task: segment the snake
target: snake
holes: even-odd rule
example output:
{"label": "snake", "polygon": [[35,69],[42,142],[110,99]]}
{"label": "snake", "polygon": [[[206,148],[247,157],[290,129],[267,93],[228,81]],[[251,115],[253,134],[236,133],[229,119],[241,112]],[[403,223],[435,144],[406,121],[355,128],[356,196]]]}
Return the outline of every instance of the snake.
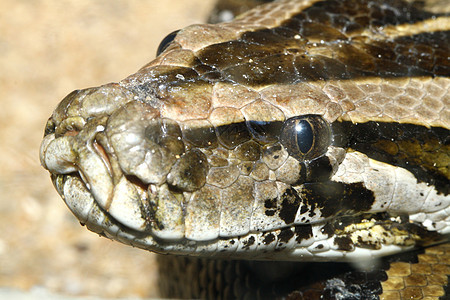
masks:
{"label": "snake", "polygon": [[[122,81],[74,91],[61,101],[47,122],[40,150],[41,165],[49,171],[56,190],[79,221],[93,232],[128,245],[162,254],[160,276],[173,276],[165,286],[170,297],[205,298],[370,299],[443,299],[450,296],[447,286],[450,270],[450,247],[448,241],[450,230],[450,78],[450,32],[449,3],[445,1],[317,0],[279,0],[258,6],[228,22],[192,25],[168,35],[161,43],[155,59]],[[183,281],[188,288],[176,295]]]}

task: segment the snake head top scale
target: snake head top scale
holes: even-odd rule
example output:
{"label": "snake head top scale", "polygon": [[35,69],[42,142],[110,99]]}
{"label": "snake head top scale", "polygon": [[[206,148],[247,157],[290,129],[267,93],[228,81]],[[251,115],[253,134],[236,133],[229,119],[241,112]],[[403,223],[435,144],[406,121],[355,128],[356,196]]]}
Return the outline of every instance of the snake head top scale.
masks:
{"label": "snake head top scale", "polygon": [[447,15],[437,13],[414,2],[394,1],[323,1],[283,0],[258,7],[230,22],[211,25],[193,25],[172,34],[161,44],[157,58],[136,73],[119,82],[72,92],[60,103],[47,123],[40,153],[42,165],[49,171],[56,189],[76,217],[91,230],[112,239],[155,252],[250,259],[342,261],[385,255],[446,240],[450,231],[449,63],[448,59],[450,22]]}

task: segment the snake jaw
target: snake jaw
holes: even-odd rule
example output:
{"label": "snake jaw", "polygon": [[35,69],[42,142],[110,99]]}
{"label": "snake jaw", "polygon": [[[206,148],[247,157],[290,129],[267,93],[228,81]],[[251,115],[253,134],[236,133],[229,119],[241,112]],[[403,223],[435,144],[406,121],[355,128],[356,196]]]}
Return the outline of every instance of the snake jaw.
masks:
{"label": "snake jaw", "polygon": [[140,197],[136,187],[127,180],[119,167],[113,151],[104,136],[109,116],[121,106],[130,101],[135,100],[135,96],[130,92],[116,84],[111,84],[100,87],[76,91],[65,97],[55,111],[48,123],[45,137],[40,149],[40,157],[42,165],[52,173],[53,180],[58,191],[72,211],[82,223],[92,227],[95,232],[103,232],[102,228],[108,218],[115,218],[121,224],[134,230],[145,231],[149,225],[141,210]]}
{"label": "snake jaw", "polygon": [[[205,184],[208,163],[205,155],[200,151],[194,149],[187,152],[181,139],[178,125],[167,119],[159,119],[159,112],[147,104],[140,102],[117,101],[118,96],[110,97],[110,101],[122,104],[122,107],[115,107],[111,116],[103,110],[84,109],[93,105],[85,102],[104,102],[109,99],[98,99],[98,91],[104,96],[117,94],[117,85],[72,92],[63,101],[67,107],[59,106],[51,118],[48,132],[41,145],[40,154],[42,165],[52,173],[58,191],[68,206],[81,222],[88,225],[93,231],[114,237],[118,230],[124,234],[132,230],[138,236],[145,232],[149,240],[153,236],[168,240],[180,239],[184,237],[183,192],[195,191]],[[84,114],[87,118],[71,116],[74,112]],[[70,120],[77,119],[76,127]]]}
{"label": "snake jaw", "polygon": [[[425,237],[449,233],[448,173],[445,164],[448,160],[446,119],[434,113],[420,114],[420,100],[424,95],[415,85],[444,94],[446,90],[438,87],[448,72],[430,69],[424,73],[412,63],[399,60],[405,53],[391,51],[393,41],[360,36],[358,31],[347,31],[346,25],[312,21],[327,2],[318,2],[307,15],[292,15],[292,22],[265,25],[235,34],[235,23],[191,27],[180,32],[172,45],[153,62],[121,82],[71,93],[59,105],[48,124],[41,148],[41,162],[51,173],[57,189],[75,215],[92,230],[126,243],[154,251],[169,253],[220,255],[241,258],[324,260],[343,260],[401,251]],[[432,147],[435,153],[421,163],[422,144]],[[391,64],[372,50],[373,43],[384,54],[392,54]],[[439,104],[425,106],[424,111],[442,111]],[[429,126],[446,127],[433,133]],[[433,83],[432,88],[426,87],[423,79]],[[440,169],[430,165],[439,159]],[[425,123],[417,125],[417,119],[424,119]]]}

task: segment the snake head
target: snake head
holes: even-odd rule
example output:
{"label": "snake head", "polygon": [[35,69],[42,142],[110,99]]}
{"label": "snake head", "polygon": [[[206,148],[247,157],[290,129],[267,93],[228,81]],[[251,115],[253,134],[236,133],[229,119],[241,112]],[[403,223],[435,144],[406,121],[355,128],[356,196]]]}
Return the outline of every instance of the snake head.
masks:
{"label": "snake head", "polygon": [[[193,96],[188,94],[180,101],[185,86],[160,87],[168,76],[164,68],[157,80],[143,85],[129,79],[122,82],[73,92],[63,99],[47,123],[40,153],[42,165],[50,171],[56,189],[77,218],[92,231],[129,244],[154,251],[178,253],[206,252],[216,256],[225,253],[234,257],[254,256],[250,250],[258,249],[260,259],[273,258],[273,249],[309,259],[334,259],[317,255],[328,251],[332,242],[337,249],[334,253],[342,259],[344,251],[358,256],[362,253],[354,250],[356,245],[380,249],[382,243],[401,244],[394,251],[413,245],[415,240],[427,235],[431,239],[439,239],[438,235],[419,233],[408,224],[408,219],[401,216],[409,209],[414,213],[422,204],[405,208],[401,203],[402,191],[391,184],[397,180],[405,186],[415,186],[406,171],[394,171],[387,165],[375,162],[350,148],[362,147],[357,143],[373,143],[373,135],[354,138],[353,134],[365,126],[333,121],[323,115],[307,113],[299,116],[289,116],[287,112],[260,98],[257,92],[237,86],[224,84],[186,83],[196,91],[206,91],[211,103],[208,107],[196,108],[188,105]],[[250,100],[239,107],[211,107],[215,101],[219,103],[226,92],[234,97],[236,89]],[[446,197],[428,193],[424,195],[440,201]],[[378,238],[364,237],[371,229]],[[281,254],[285,260],[292,256]],[[383,213],[391,209],[392,215]]]}
{"label": "snake head", "polygon": [[[42,165],[50,171],[56,189],[79,220],[93,231],[134,246],[166,253],[227,256],[235,258],[326,260],[344,260],[392,253],[409,249],[425,240],[434,242],[449,233],[449,171],[448,114],[443,113],[445,89],[448,84],[446,69],[430,63],[416,65],[421,49],[431,49],[436,62],[446,60],[445,43],[435,34],[431,48],[419,36],[407,40],[412,49],[406,61],[402,48],[392,50],[392,38],[404,38],[381,34],[372,40],[364,33],[380,30],[379,26],[372,27],[361,18],[362,25],[344,24],[334,16],[324,23],[322,17],[335,10],[336,1],[322,13],[324,2],[312,3],[311,13],[297,12],[306,2],[295,8],[287,0],[272,18],[262,14],[261,24],[246,30],[246,26],[255,22],[253,12],[233,22],[215,25],[193,25],[173,34],[161,48],[157,58],[121,82],[73,92],[60,103],[47,124],[40,152]],[[278,13],[286,11],[291,13],[290,22],[278,23]],[[441,98],[436,101],[424,101],[429,96]],[[407,11],[400,7],[394,11]]]}
{"label": "snake head", "polygon": [[[276,107],[258,99],[241,110],[234,108],[217,108],[204,119],[188,119],[183,117],[192,110],[178,104],[179,91],[175,89],[143,98],[140,88],[130,88],[123,84],[109,84],[100,87],[74,91],[63,99],[47,123],[40,153],[41,163],[51,174],[56,189],[80,222],[95,232],[117,239],[119,234],[135,237],[126,240],[130,243],[144,244],[147,249],[166,249],[154,238],[166,241],[183,241],[183,243],[211,241],[215,243],[221,237],[245,235],[251,230],[261,231],[275,229],[294,223],[296,211],[300,205],[300,198],[290,195],[292,201],[279,210],[279,205],[290,191],[291,185],[300,183],[316,175],[307,173],[309,166],[300,163],[301,160],[323,157],[327,151],[342,158],[342,151],[327,150],[331,141],[329,124],[319,116],[285,119],[284,113]],[[218,84],[214,93],[223,92],[231,87]],[[257,96],[248,90],[248,96]],[[174,117],[176,111],[181,113]]]}

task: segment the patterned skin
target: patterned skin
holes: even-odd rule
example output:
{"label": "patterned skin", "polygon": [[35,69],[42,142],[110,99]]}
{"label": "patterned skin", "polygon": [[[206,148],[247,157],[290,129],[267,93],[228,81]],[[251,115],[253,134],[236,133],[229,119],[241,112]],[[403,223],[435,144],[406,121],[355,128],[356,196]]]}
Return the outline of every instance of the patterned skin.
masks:
{"label": "patterned skin", "polygon": [[73,92],[62,101],[49,120],[41,150],[41,163],[50,171],[57,190],[80,221],[93,231],[127,244],[157,252],[246,259],[312,261],[360,261],[446,241],[450,228],[449,167],[450,163],[449,128],[449,19],[445,14],[433,13],[426,6],[400,1],[286,1],[261,6],[228,23],[190,26],[173,35],[156,59],[119,83]]}

